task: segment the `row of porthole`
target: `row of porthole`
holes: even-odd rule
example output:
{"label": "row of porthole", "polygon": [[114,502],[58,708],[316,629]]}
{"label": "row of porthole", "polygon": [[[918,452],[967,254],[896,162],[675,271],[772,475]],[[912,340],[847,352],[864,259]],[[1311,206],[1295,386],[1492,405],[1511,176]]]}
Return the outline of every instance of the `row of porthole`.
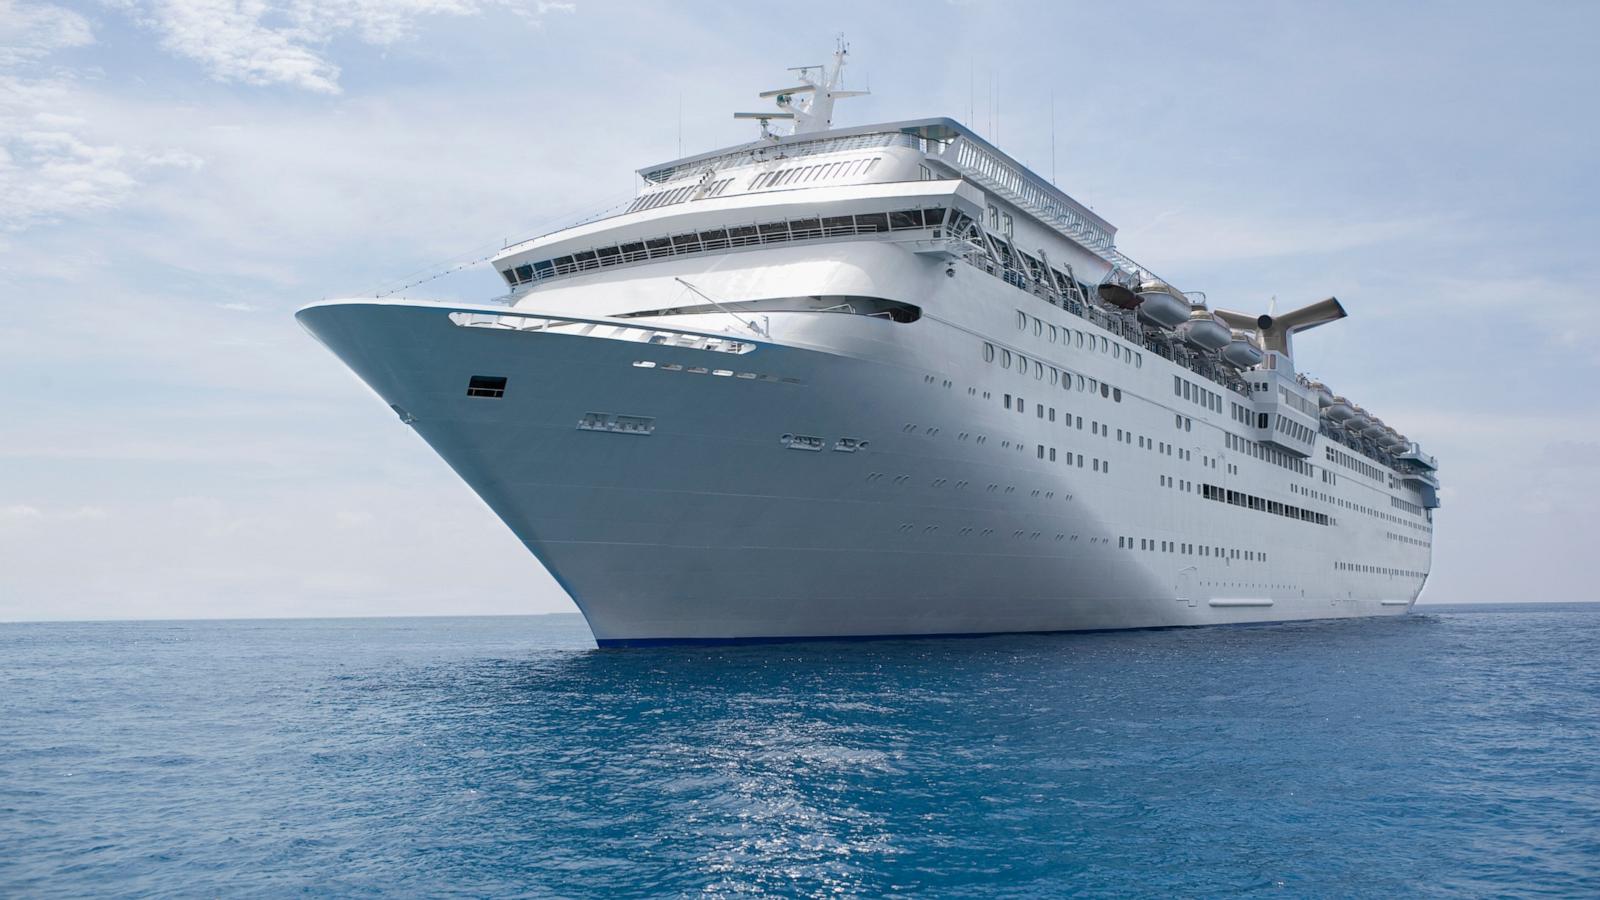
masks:
{"label": "row of porthole", "polygon": [[744,380],[757,380],[771,383],[802,384],[799,379],[752,372],[741,372],[725,369],[713,369],[702,366],[687,366],[677,363],[660,363],[649,360],[636,360],[632,362],[633,367],[669,372],[683,372],[691,374],[707,374],[719,377],[728,377]]}
{"label": "row of porthole", "polygon": [[[949,486],[956,490],[964,490],[970,485],[970,481],[960,480],[952,483],[946,478],[938,478],[929,483],[931,487],[939,488]],[[985,493],[1000,493],[1006,495],[1014,495],[1018,489],[1014,486],[1005,486],[1002,492],[999,483],[990,483],[985,486]],[[1033,489],[1030,496],[1036,499],[1052,500],[1056,495],[1055,490]],[[910,483],[912,476],[904,474],[893,477],[891,484],[905,485]],[[871,484],[880,481],[885,477],[885,473],[875,472],[867,474],[866,481]],[[1073,494],[1065,493],[1063,499],[1070,502],[1073,498]]]}
{"label": "row of porthole", "polygon": [[1077,389],[1121,402],[1122,390],[1099,380],[1042,363],[1005,348],[997,348],[993,343],[983,342],[983,357],[986,364],[998,361],[1003,369],[1011,369],[1014,361],[1019,375],[1026,377],[1031,373],[1036,380],[1042,381],[1047,371],[1052,385],[1060,384],[1065,390]]}
{"label": "row of porthole", "polygon": [[1131,364],[1136,368],[1142,368],[1142,353],[1126,347],[1119,342],[1073,329],[1048,323],[1021,310],[1017,310],[1019,329],[1026,332],[1031,324],[1034,335],[1046,339],[1051,343],[1059,343],[1080,348],[1097,349],[1101,352],[1111,355],[1113,359]]}
{"label": "row of porthole", "polygon": [[1392,533],[1386,533],[1387,539],[1406,543],[1421,547],[1431,548],[1431,542],[1425,541],[1407,536]]}
{"label": "row of porthole", "polygon": [[1341,562],[1335,562],[1334,567],[1340,571],[1349,571],[1367,574],[1376,574],[1392,576],[1422,578],[1426,576],[1426,572],[1421,572],[1396,568]]}
{"label": "row of porthole", "polygon": [[1160,552],[1220,559],[1259,562],[1267,562],[1266,552],[1166,540],[1139,538],[1135,548],[1135,538],[1131,536],[1118,537],[1118,549],[1138,550],[1152,552]]}
{"label": "row of porthole", "polygon": [[1414,529],[1426,533],[1431,533],[1431,528],[1387,513],[1346,500],[1337,496],[1291,484],[1291,492],[1295,493],[1385,520],[1395,524]]}

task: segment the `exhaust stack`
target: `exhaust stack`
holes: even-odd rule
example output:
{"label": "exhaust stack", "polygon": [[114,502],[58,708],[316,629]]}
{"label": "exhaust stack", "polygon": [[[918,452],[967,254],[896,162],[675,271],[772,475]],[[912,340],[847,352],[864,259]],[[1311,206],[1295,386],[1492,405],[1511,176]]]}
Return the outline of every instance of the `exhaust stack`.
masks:
{"label": "exhaust stack", "polygon": [[1276,351],[1292,359],[1292,335],[1332,321],[1345,318],[1348,314],[1336,298],[1331,297],[1281,315],[1266,315],[1254,316],[1229,310],[1216,309],[1214,313],[1232,328],[1257,331],[1265,348],[1269,351]]}

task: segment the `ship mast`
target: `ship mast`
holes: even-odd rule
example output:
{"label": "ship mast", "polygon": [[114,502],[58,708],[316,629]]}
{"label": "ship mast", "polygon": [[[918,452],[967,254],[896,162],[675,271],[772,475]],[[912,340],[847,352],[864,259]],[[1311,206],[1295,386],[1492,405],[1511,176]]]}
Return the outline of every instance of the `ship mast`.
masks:
{"label": "ship mast", "polygon": [[841,37],[838,41],[831,65],[793,67],[788,70],[798,73],[798,85],[761,92],[758,96],[763,99],[772,99],[778,108],[778,112],[742,112],[733,114],[736,119],[751,119],[759,121],[763,138],[775,138],[770,126],[773,120],[788,120],[793,122],[791,135],[825,131],[831,128],[835,101],[844,98],[866,95],[868,90],[846,90],[841,86],[849,48]]}

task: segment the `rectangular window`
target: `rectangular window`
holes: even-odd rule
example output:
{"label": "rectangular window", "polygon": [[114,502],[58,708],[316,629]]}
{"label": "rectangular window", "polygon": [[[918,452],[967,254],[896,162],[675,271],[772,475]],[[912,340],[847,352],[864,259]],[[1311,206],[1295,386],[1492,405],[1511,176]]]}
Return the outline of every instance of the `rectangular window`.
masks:
{"label": "rectangular window", "polygon": [[887,215],[882,213],[856,215],[856,223],[859,231],[866,232],[885,232],[889,230]]}
{"label": "rectangular window", "polygon": [[497,376],[470,376],[469,385],[466,392],[468,397],[497,398],[503,397],[508,378]]}
{"label": "rectangular window", "polygon": [[908,230],[919,229],[923,227],[922,216],[920,210],[906,210],[889,213],[890,230]]}

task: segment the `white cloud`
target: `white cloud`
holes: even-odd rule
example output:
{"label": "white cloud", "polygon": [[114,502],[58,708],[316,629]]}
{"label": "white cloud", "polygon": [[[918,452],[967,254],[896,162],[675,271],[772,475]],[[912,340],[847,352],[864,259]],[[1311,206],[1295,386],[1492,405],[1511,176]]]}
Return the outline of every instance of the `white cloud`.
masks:
{"label": "white cloud", "polygon": [[51,5],[26,5],[0,0],[0,233],[14,232],[34,223],[105,210],[119,205],[130,195],[142,173],[159,168],[196,168],[200,162],[194,155],[172,150],[153,151],[98,138],[91,134],[84,116],[77,114],[86,101],[75,77],[45,66],[48,55],[58,50],[89,45],[96,41],[87,19],[77,13]]}
{"label": "white cloud", "polygon": [[150,151],[141,147],[109,142],[88,133],[84,119],[66,114],[84,102],[74,81],[64,77],[34,79],[0,73],[0,232],[17,231],[32,224],[101,211],[118,206],[130,196],[143,174],[162,169],[195,169],[201,164],[197,156],[173,150]]}
{"label": "white cloud", "polygon": [[494,6],[510,9],[534,22],[549,12],[572,12],[572,4],[508,0],[214,0],[159,0],[141,4],[129,4],[142,24],[158,33],[165,50],[200,63],[215,80],[261,86],[284,85],[319,93],[339,94],[340,67],[327,57],[326,46],[336,38],[348,35],[372,46],[388,46],[414,37],[420,20],[430,16],[475,16]]}
{"label": "white cloud", "polygon": [[78,13],[50,4],[29,5],[16,3],[11,0],[0,0],[0,67],[9,67],[41,58],[58,49],[84,46],[94,43],[93,32],[87,20]]}

